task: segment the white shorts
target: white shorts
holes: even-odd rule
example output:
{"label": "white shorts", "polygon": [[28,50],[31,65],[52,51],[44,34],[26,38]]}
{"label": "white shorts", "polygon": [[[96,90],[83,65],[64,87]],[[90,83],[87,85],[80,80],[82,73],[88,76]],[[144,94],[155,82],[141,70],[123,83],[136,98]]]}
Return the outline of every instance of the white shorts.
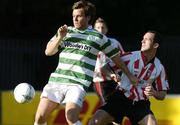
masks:
{"label": "white shorts", "polygon": [[43,89],[43,91],[41,95],[41,99],[43,97],[45,97],[52,101],[57,103],[64,104],[67,102],[72,102],[79,105],[81,108],[82,106],[86,92],[82,86],[77,84],[77,85],[55,84],[47,84]]}

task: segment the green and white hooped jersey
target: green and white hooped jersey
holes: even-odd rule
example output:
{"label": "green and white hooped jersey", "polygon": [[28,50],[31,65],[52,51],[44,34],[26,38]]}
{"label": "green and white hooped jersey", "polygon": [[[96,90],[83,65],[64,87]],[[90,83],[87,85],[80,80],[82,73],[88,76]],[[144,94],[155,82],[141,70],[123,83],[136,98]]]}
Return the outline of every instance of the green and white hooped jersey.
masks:
{"label": "green and white hooped jersey", "polygon": [[111,58],[117,54],[118,54],[118,49],[114,48],[111,45],[111,41],[105,36],[94,30],[89,28],[85,30],[81,31],[72,27],[68,27],[68,32],[66,36],[61,44],[59,48],[60,53],[59,56],[59,62],[57,67],[54,73],[51,74],[49,81],[49,83],[68,84],[77,84],[82,85],[85,89],[89,87],[92,82],[94,71],[95,66],[98,52],[101,51],[105,53],[109,58]]}

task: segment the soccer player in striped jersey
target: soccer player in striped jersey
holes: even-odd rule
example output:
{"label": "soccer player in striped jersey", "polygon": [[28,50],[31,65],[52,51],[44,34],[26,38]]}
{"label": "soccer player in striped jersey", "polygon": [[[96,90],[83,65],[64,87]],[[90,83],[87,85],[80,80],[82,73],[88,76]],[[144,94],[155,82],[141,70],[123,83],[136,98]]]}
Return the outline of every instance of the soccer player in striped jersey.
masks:
{"label": "soccer player in striped jersey", "polygon": [[85,94],[86,96],[86,91],[92,82],[94,70],[96,62],[98,52],[100,51],[104,52],[107,56],[113,60],[120,69],[125,72],[130,79],[132,83],[139,81],[134,75],[132,75],[126,66],[119,58],[119,51],[111,45],[111,43],[105,35],[101,34],[88,26],[92,23],[95,13],[95,9],[96,9],[94,5],[88,1],[81,0],[74,3],[73,8],[72,6],[73,27],[65,25],[61,26],[58,30],[56,35],[48,42],[45,52],[46,56],[51,56],[55,54],[59,51],[59,62],[55,72],[51,73],[48,84],[44,87],[42,92],[40,101],[36,113],[34,125],[46,125],[47,119],[51,112],[55,110],[60,104],[64,104],[65,108],[65,116],[67,121],[69,125],[83,125],[79,120],[79,115],[84,99]]}
{"label": "soccer player in striped jersey", "polygon": [[[113,63],[113,61],[109,58],[102,52],[100,51],[98,54],[96,63],[94,75],[93,80],[94,85],[93,83],[94,88],[101,100],[102,104],[105,104],[105,100],[107,99],[109,94],[116,88],[117,84],[114,80],[112,80],[111,76],[114,75],[114,70],[113,72],[112,68],[108,65],[105,64],[110,61]],[[108,27],[106,22],[105,21],[105,20],[100,17],[98,18],[97,18],[94,24],[94,29],[95,29],[101,33],[106,35],[108,31]],[[111,44],[116,48],[119,50],[120,54],[122,54],[124,53],[124,49],[122,47],[121,43],[115,39],[109,37],[107,38],[111,40]]]}
{"label": "soccer player in striped jersey", "polygon": [[[111,59],[107,57],[104,53],[100,51],[98,54],[95,68],[93,80],[93,86],[95,90],[101,101],[101,102],[103,106],[106,102],[106,99],[107,101],[109,95],[116,89],[117,85],[117,84],[112,78],[117,72],[121,72],[119,70],[115,72],[114,73],[113,67],[109,66],[111,65],[106,65],[108,61],[115,65]],[[106,22],[105,21],[105,20],[100,17],[98,18],[97,18],[94,24],[94,29],[100,32],[101,33],[106,35],[108,31],[108,27]],[[114,38],[109,37],[107,38],[111,40],[111,44],[116,48],[119,50],[120,54],[123,54],[124,52],[124,50],[120,42],[118,41]],[[111,123],[107,125],[111,125],[115,123]],[[117,74],[116,76],[118,76]]]}
{"label": "soccer player in striped jersey", "polygon": [[166,74],[165,69],[160,60],[156,57],[156,53],[159,46],[160,46],[161,38],[159,33],[155,31],[149,31],[145,33],[141,42],[141,50],[127,53],[123,54],[121,58],[128,67],[132,74],[138,77],[139,81],[136,85],[132,85],[126,75],[122,73],[120,82],[117,89],[108,99],[105,105],[101,106],[97,111],[92,118],[89,123],[89,125],[105,125],[115,120],[117,123],[121,123],[123,116],[131,116],[131,120],[133,121],[133,124],[146,125],[158,125],[154,115],[150,108],[150,104],[149,97],[153,97],[159,100],[164,100],[168,90],[169,86]]}

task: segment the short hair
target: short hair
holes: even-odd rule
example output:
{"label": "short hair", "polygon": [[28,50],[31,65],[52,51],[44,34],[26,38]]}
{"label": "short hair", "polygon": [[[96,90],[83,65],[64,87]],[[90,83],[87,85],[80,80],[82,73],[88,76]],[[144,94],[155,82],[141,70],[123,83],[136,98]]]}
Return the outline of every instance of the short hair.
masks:
{"label": "short hair", "polygon": [[152,33],[154,34],[154,42],[159,43],[159,44],[163,41],[162,36],[158,31],[153,30],[149,30],[149,31],[146,32],[149,33],[147,32]]}
{"label": "short hair", "polygon": [[77,9],[83,8],[85,13],[85,16],[90,16],[91,17],[89,23],[90,24],[92,24],[94,20],[96,13],[96,9],[95,5],[88,1],[84,0],[80,0],[80,1],[74,3],[73,7],[72,5],[72,10]]}
{"label": "short hair", "polygon": [[95,25],[97,23],[101,23],[106,24],[104,25],[108,28],[107,24],[105,20],[103,18],[99,17],[100,18],[97,18],[94,24]]}

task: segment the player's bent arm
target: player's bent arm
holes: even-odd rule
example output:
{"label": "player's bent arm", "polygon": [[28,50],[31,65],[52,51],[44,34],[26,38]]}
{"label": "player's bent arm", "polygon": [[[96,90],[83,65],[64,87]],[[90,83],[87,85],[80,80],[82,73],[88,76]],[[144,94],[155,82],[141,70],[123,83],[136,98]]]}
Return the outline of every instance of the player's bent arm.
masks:
{"label": "player's bent arm", "polygon": [[46,48],[45,53],[47,56],[51,56],[57,53],[58,52],[58,48],[61,40],[62,41],[63,40],[58,37],[57,36],[54,40],[50,40],[47,45]]}
{"label": "player's bent arm", "polygon": [[49,41],[46,48],[45,53],[47,56],[51,56],[57,53],[58,52],[58,48],[59,46],[62,42],[64,37],[66,36],[68,29],[67,25],[62,25],[64,26],[61,26],[58,30],[55,38]]}
{"label": "player's bent arm", "polygon": [[134,84],[138,83],[138,78],[133,75],[129,70],[125,64],[121,59],[119,54],[115,55],[117,56],[112,57],[112,59],[116,65],[116,67],[117,65],[119,69],[120,68],[127,76],[133,85]]}
{"label": "player's bent arm", "polygon": [[164,100],[167,93],[166,91],[154,91],[154,92],[153,96],[158,100]]}

